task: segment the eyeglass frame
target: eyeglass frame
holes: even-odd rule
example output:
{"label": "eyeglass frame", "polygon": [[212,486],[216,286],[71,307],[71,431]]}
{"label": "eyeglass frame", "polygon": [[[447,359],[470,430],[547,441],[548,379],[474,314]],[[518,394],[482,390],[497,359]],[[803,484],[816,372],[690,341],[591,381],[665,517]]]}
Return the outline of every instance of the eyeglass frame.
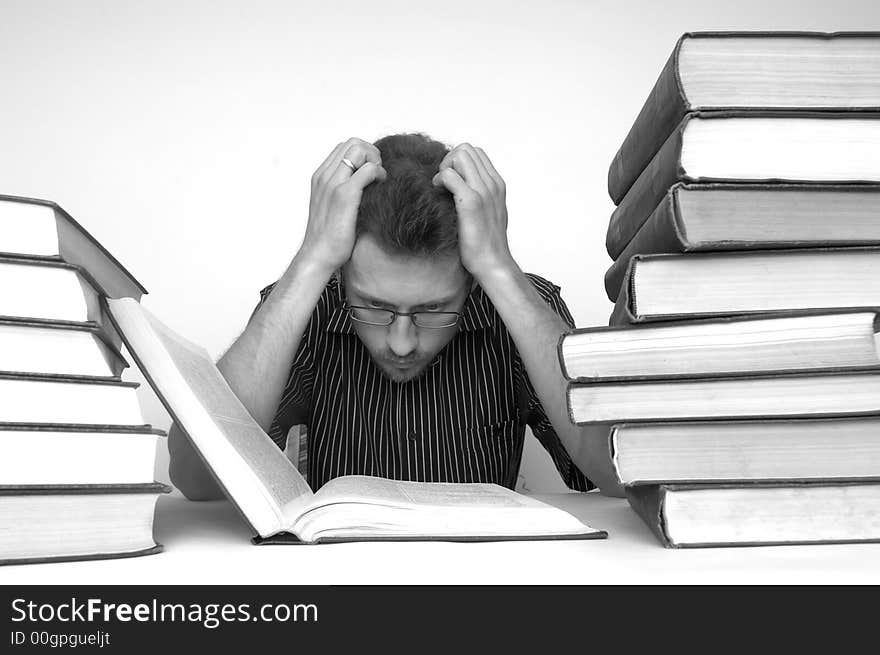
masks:
{"label": "eyeglass frame", "polygon": [[[377,307],[369,307],[351,304],[346,300],[341,307],[347,311],[350,319],[361,324],[384,327],[389,327],[396,321],[399,316],[408,316],[413,317],[420,314],[435,314],[456,315],[455,321],[447,325],[439,326],[429,326],[419,325],[415,319],[411,318],[413,325],[421,329],[444,329],[453,327],[459,323],[462,316],[462,312],[445,311],[441,312],[420,311],[414,312],[402,312],[395,310]],[[366,321],[356,318],[351,310],[353,309],[361,309],[371,311],[377,311],[386,312],[391,315],[390,321],[386,323],[375,323]]]}

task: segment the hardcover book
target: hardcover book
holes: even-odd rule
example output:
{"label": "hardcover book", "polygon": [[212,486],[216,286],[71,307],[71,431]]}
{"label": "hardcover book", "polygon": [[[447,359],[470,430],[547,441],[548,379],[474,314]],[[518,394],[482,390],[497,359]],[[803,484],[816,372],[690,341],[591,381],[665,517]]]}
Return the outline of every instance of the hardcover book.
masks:
{"label": "hardcover book", "polygon": [[773,314],[754,318],[734,317],[678,322],[667,322],[621,327],[579,328],[560,337],[558,351],[563,373],[569,381],[590,382],[627,379],[635,380],[802,371],[825,369],[867,368],[880,366],[880,323],[874,311],[844,311],[837,313]]}
{"label": "hardcover book", "polygon": [[792,311],[853,309],[880,306],[880,248],[819,248],[781,251],[747,251],[710,253],[638,255],[632,258],[611,319],[613,325],[651,321]]}
{"label": "hardcover book", "polygon": [[688,547],[871,542],[880,541],[880,480],[844,482],[806,482],[721,484],[709,485],[689,484],[635,485],[626,488],[627,500],[665,547],[679,548]]}
{"label": "hardcover book", "polygon": [[27,373],[101,377],[119,377],[128,365],[115,345],[102,330],[87,324],[76,324],[45,321],[27,321],[0,319],[0,371],[11,371]]}
{"label": "hardcover book", "polygon": [[623,249],[605,275],[606,294],[612,301],[617,298],[630,259],[635,255],[730,250],[776,249],[880,245],[880,185],[744,184],[697,184],[675,183],[669,190],[629,243]]}
{"label": "hardcover book", "polygon": [[821,481],[880,477],[880,417],[855,417],[851,418],[744,421],[709,421],[654,423],[621,423],[593,428],[608,434],[611,457],[618,480],[623,485],[659,483],[807,480]]}
{"label": "hardcover book", "polygon": [[880,369],[844,372],[834,369],[822,372],[771,374],[748,376],[687,378],[663,380],[586,383],[569,383],[567,393],[570,418],[576,424],[645,421],[795,417],[823,417],[857,415],[880,415]]}
{"label": "hardcover book", "polygon": [[63,263],[48,261],[39,261],[7,257],[0,257],[0,318],[14,318],[97,325],[101,324],[100,296],[107,295],[82,268]]}
{"label": "hardcover book", "polygon": [[101,288],[111,297],[132,297],[139,300],[146,291],[143,287],[105,248],[64,210],[54,202],[31,198],[0,195],[0,254],[53,261],[62,261],[86,269]]}
{"label": "hardcover book", "polygon": [[126,426],[67,424],[32,424],[0,423],[0,485],[73,485],[96,484],[145,484],[153,482],[157,443],[166,433],[148,426]]}
{"label": "hardcover book", "polygon": [[153,538],[154,509],[159,496],[170,491],[165,485],[153,483],[136,485],[72,485],[30,486],[0,485],[0,525],[22,527],[0,530],[0,565],[128,557],[159,553],[162,548]]}
{"label": "hardcover book", "polygon": [[778,182],[839,184],[880,182],[880,113],[793,113],[741,112],[689,113],[639,176],[611,217],[606,238],[606,247],[610,256],[616,259],[652,213],[672,185],[678,182]]}
{"label": "hardcover book", "polygon": [[0,423],[37,424],[49,423],[56,424],[116,425],[139,426],[145,425],[136,393],[137,383],[125,382],[112,378],[106,378],[27,374],[0,372]]}
{"label": "hardcover book", "polygon": [[737,108],[839,110],[855,111],[880,109],[880,32],[811,33],[807,32],[696,32],[684,34],[678,42],[609,168],[608,189],[613,202],[617,205],[686,112]]}
{"label": "hardcover book", "polygon": [[584,539],[605,537],[606,533],[587,526],[567,512],[494,484],[452,484],[402,481],[351,475],[332,480],[314,494],[300,473],[248,413],[224,379],[207,352],[175,334],[131,299],[107,300],[108,310],[131,354],[177,424],[193,444],[220,485],[256,533],[255,543],[310,543],[362,540],[441,540],[458,541],[528,539]]}

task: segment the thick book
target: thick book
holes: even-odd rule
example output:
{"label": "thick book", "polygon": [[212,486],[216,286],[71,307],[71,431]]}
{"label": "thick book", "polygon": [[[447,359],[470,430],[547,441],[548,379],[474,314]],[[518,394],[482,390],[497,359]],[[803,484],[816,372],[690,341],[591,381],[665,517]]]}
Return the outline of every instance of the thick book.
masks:
{"label": "thick book", "polygon": [[821,417],[867,415],[880,415],[880,369],[844,372],[834,369],[820,372],[696,378],[679,378],[664,380],[604,382],[594,383],[569,383],[566,391],[570,419],[577,424],[647,421],[664,421],[718,419]]}
{"label": "thick book", "polygon": [[0,485],[0,565],[38,563],[57,561],[88,560],[146,555],[160,552],[162,548],[153,538],[154,511],[158,496],[171,490],[163,484],[152,483],[136,485],[72,485],[28,486]]}
{"label": "thick book", "polygon": [[29,373],[103,377],[119,377],[128,365],[118,348],[103,330],[87,324],[78,324],[0,319],[0,370]]}
{"label": "thick book", "polygon": [[153,482],[157,443],[166,435],[163,431],[147,426],[128,427],[124,426],[61,424],[30,424],[0,423],[0,485],[66,485],[89,484],[144,484]]}
{"label": "thick book", "polygon": [[112,378],[45,375],[0,372],[0,423],[35,424],[62,424],[142,426],[146,424],[141,411],[136,392],[138,384],[133,382],[125,382]]}
{"label": "thick book", "polygon": [[314,494],[297,469],[246,411],[205,350],[179,337],[130,298],[106,301],[111,316],[132,356],[178,426],[186,434],[222,488],[258,536],[254,543],[310,543],[364,540],[438,540],[461,541],[523,539],[583,539],[603,537],[607,534],[584,524],[569,513],[495,484],[454,484],[400,481],[364,476],[346,476],[332,480]]}
{"label": "thick book", "polygon": [[655,423],[625,423],[606,426],[613,465],[618,481],[624,485],[677,482],[776,481],[794,479],[825,481],[840,479],[880,478],[880,417],[857,417],[855,418],[770,420],[758,421],[710,421]]}
{"label": "thick book", "polygon": [[755,183],[779,182],[828,184],[880,182],[880,113],[796,113],[731,111],[725,112],[688,114],[639,176],[610,218],[605,248],[615,260],[652,213],[672,185],[678,182],[704,182]]}
{"label": "thick book", "polygon": [[798,250],[639,255],[632,258],[610,321],[614,325],[651,321],[792,311],[849,309],[880,306],[880,248],[820,248]]}
{"label": "thick book", "polygon": [[605,288],[610,301],[617,298],[630,259],[635,255],[684,252],[880,245],[880,185],[740,184],[688,184],[679,182],[673,185],[605,274]]}
{"label": "thick book", "polygon": [[561,336],[558,351],[563,374],[569,380],[587,382],[627,379],[653,379],[801,371],[828,369],[860,369],[880,366],[880,317],[873,311],[842,312],[831,313],[774,315],[753,318],[736,317],[615,327],[579,328]]}
{"label": "thick book", "polygon": [[698,32],[684,34],[678,42],[609,168],[607,190],[617,205],[683,116],[691,111],[739,108],[841,110],[855,111],[880,109],[880,33],[736,32]]}
{"label": "thick book", "polygon": [[636,485],[626,488],[627,500],[665,547],[749,546],[826,543],[880,542],[880,481],[820,482],[804,482],[793,480],[784,483],[688,484]]}
{"label": "thick book", "polygon": [[0,195],[0,255],[9,255],[54,261],[61,261],[81,267],[86,270],[111,297],[131,297],[140,299],[146,290],[105,248],[60,206],[50,201],[23,197]]}
{"label": "thick book", "polygon": [[107,294],[83,269],[69,264],[49,261],[40,261],[0,256],[0,318],[14,318],[97,325],[101,325],[101,314],[100,297]]}

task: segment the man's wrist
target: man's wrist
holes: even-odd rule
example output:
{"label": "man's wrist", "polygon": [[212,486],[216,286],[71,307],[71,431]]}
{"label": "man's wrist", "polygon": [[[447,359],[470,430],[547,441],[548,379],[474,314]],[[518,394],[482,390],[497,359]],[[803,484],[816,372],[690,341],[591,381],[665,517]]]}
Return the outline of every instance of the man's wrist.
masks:
{"label": "man's wrist", "polygon": [[518,286],[525,279],[525,275],[516,262],[511,256],[497,262],[483,266],[477,271],[471,271],[476,281],[494,301],[495,294],[504,294],[510,290],[511,285]]}
{"label": "man's wrist", "polygon": [[331,277],[336,271],[338,267],[324,259],[309,252],[302,249],[294,256],[281,280],[287,283],[303,279],[316,280],[320,280],[323,286]]}
{"label": "man's wrist", "polygon": [[490,263],[487,263],[480,267],[470,271],[479,285],[489,292],[491,288],[508,285],[524,274],[511,255]]}

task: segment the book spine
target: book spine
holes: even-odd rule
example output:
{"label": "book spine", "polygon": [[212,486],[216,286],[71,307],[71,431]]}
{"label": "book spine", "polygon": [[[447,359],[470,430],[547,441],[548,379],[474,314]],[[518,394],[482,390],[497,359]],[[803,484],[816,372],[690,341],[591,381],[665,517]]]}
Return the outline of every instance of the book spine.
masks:
{"label": "book spine", "polygon": [[566,380],[570,380],[571,378],[568,370],[565,355],[564,357],[563,345],[566,339],[572,332],[572,330],[567,331],[562,333],[557,341],[556,349],[557,359],[558,359],[563,376]]}
{"label": "book spine", "polygon": [[609,300],[615,301],[619,295],[629,261],[633,256],[641,254],[682,252],[686,251],[684,238],[679,228],[675,195],[678,186],[676,185],[670,189],[633,238],[605,274],[605,289]]}
{"label": "book spine", "polygon": [[667,534],[663,513],[665,489],[662,485],[640,485],[624,487],[627,500],[634,511],[650,529],[664,547],[669,548],[674,547]]}
{"label": "book spine", "polygon": [[689,105],[683,93],[678,70],[678,59],[682,41],[688,36],[686,35],[679,40],[630,130],[613,160],[608,173],[608,192],[615,205],[619,204],[642,172],[689,109]]}
{"label": "book spine", "polygon": [[629,190],[621,203],[612,214],[606,237],[606,250],[613,259],[617,259],[672,186],[684,177],[680,162],[682,136],[689,117],[685,117],[669,137]]}
{"label": "book spine", "polygon": [[629,259],[626,270],[613,311],[609,319],[609,325],[614,326],[621,327],[637,323],[642,320],[633,313],[631,295],[633,284],[633,278],[635,269],[639,257],[638,255]]}

